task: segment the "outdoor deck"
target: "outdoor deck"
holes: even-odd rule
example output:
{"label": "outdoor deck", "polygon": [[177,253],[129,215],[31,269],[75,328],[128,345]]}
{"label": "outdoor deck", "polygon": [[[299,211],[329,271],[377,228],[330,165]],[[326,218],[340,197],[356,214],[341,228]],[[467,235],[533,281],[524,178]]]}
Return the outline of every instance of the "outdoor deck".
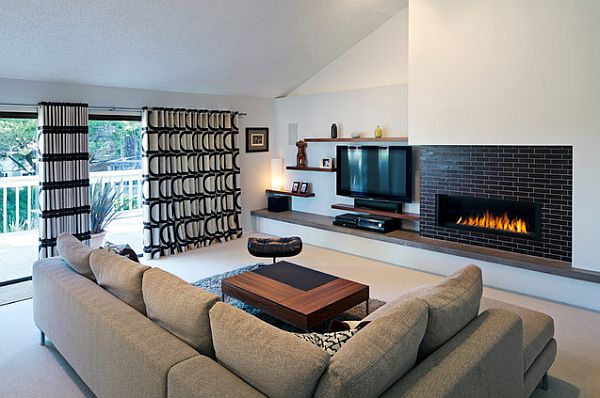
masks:
{"label": "outdoor deck", "polygon": [[[37,260],[38,250],[38,230],[27,231],[10,233],[0,235],[0,282],[31,276],[32,263]],[[136,252],[141,253],[143,248],[142,223],[141,210],[133,210],[125,212],[112,222],[107,229],[107,235],[104,241],[109,241],[116,244],[128,243]]]}

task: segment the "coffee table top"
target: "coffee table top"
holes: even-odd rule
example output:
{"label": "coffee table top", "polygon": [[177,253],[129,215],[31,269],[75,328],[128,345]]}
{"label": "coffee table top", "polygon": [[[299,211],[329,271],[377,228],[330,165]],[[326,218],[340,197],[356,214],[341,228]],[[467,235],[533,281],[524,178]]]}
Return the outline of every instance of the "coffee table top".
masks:
{"label": "coffee table top", "polygon": [[224,293],[237,298],[289,323],[300,328],[307,330],[368,299],[369,293],[369,286],[341,278],[284,261],[247,272],[227,278],[222,281],[222,289]]}

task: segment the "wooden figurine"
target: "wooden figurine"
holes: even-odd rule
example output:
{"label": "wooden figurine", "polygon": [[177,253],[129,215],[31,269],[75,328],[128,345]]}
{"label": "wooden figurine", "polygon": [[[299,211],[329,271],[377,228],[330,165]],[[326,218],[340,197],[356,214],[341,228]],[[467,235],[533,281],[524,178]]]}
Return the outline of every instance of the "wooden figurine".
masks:
{"label": "wooden figurine", "polygon": [[307,143],[301,140],[296,143],[297,149],[298,147],[297,159],[297,163],[296,167],[300,167],[302,168],[306,167],[307,162],[306,153],[306,151]]}

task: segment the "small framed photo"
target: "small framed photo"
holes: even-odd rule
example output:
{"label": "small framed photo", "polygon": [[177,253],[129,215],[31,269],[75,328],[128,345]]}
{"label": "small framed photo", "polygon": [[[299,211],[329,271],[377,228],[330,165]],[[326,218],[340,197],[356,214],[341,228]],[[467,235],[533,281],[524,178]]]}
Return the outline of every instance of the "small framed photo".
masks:
{"label": "small framed photo", "polygon": [[298,193],[300,189],[300,184],[302,183],[298,181],[294,181],[292,187],[292,193]]}
{"label": "small framed photo", "polygon": [[331,158],[322,158],[321,160],[320,167],[322,168],[329,169],[333,168],[333,159]]}
{"label": "small framed photo", "polygon": [[269,129],[266,127],[257,128],[259,127],[248,127],[245,129],[246,133],[246,152],[268,152],[269,148]]}
{"label": "small framed photo", "polygon": [[300,194],[306,194],[308,193],[309,183],[307,182],[302,182],[301,185],[300,190]]}

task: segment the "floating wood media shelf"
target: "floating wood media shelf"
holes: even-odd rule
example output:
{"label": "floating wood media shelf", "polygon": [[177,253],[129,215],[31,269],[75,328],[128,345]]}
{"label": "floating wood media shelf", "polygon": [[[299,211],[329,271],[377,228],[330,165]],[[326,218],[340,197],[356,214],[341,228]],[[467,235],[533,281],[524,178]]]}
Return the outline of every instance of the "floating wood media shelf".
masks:
{"label": "floating wood media shelf", "polygon": [[290,196],[301,197],[313,197],[316,195],[313,193],[308,193],[304,194],[300,193],[294,193],[290,191],[284,190],[280,190],[266,189],[266,193],[273,194],[281,194]]}
{"label": "floating wood media shelf", "polygon": [[342,204],[333,204],[331,207],[334,209],[365,213],[376,215],[384,216],[393,218],[414,221],[420,221],[420,215],[412,213],[400,213],[388,211],[372,209],[361,207],[357,207],[352,205]]}
{"label": "floating wood media shelf", "polygon": [[368,138],[363,138],[303,138],[302,140],[306,142],[408,142],[408,137],[391,137],[373,138],[375,137]]}
{"label": "floating wood media shelf", "polygon": [[291,170],[309,171],[324,172],[334,172],[337,170],[334,168],[330,168],[310,167],[304,167],[290,166],[286,166],[286,169]]}

